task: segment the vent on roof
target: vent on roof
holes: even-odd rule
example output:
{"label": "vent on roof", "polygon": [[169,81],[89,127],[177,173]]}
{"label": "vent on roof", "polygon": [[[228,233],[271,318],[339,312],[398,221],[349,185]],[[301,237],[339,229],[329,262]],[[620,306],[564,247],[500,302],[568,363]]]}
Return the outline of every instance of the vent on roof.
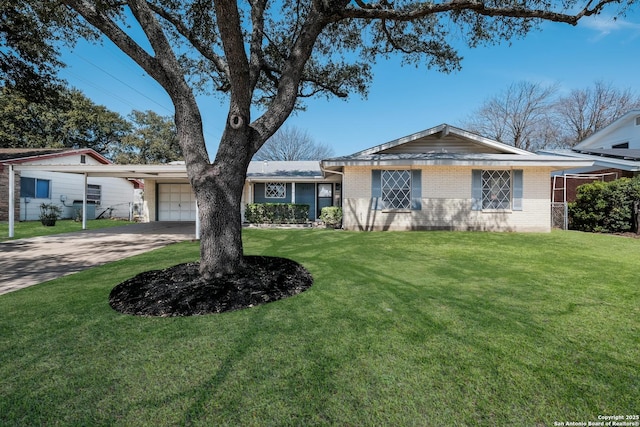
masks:
{"label": "vent on roof", "polygon": [[[627,142],[623,143],[621,143],[612,145],[612,148],[615,149],[628,149],[629,147],[629,143]],[[636,118],[636,122],[638,121]]]}

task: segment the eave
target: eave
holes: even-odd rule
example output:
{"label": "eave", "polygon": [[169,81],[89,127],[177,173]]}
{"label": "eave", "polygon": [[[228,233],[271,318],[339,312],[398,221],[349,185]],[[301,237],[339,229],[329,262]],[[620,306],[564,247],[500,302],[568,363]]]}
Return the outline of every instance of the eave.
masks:
{"label": "eave", "polygon": [[492,167],[544,167],[553,170],[557,170],[573,168],[588,167],[593,165],[593,161],[574,158],[564,158],[556,156],[524,155],[501,154],[483,155],[434,155],[412,156],[395,156],[383,155],[365,156],[358,158],[330,159],[322,162],[323,169],[330,170],[339,170],[344,167],[355,166],[386,167],[406,167],[439,166]]}

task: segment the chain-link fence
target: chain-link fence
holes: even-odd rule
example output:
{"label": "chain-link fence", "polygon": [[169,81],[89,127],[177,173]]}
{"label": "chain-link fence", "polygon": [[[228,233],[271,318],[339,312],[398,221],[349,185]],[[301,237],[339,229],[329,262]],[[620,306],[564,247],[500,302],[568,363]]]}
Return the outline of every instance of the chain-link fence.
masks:
{"label": "chain-link fence", "polygon": [[566,203],[562,202],[551,202],[551,222],[552,228],[559,228],[565,230],[568,228],[568,215],[566,207]]}

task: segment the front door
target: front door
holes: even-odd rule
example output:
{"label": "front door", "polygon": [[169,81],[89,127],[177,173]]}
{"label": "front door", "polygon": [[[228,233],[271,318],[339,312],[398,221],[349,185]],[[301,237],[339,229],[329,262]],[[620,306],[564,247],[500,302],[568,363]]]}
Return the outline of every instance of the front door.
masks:
{"label": "front door", "polygon": [[309,219],[313,221],[316,219],[315,212],[316,212],[315,193],[315,183],[295,183],[295,204],[304,204],[309,205]]}

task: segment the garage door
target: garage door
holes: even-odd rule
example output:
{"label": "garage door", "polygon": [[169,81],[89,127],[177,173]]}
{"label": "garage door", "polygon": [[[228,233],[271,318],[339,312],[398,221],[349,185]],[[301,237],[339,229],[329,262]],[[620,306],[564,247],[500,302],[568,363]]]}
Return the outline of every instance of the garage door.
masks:
{"label": "garage door", "polygon": [[196,221],[196,204],[194,195],[189,184],[158,184],[158,221]]}

